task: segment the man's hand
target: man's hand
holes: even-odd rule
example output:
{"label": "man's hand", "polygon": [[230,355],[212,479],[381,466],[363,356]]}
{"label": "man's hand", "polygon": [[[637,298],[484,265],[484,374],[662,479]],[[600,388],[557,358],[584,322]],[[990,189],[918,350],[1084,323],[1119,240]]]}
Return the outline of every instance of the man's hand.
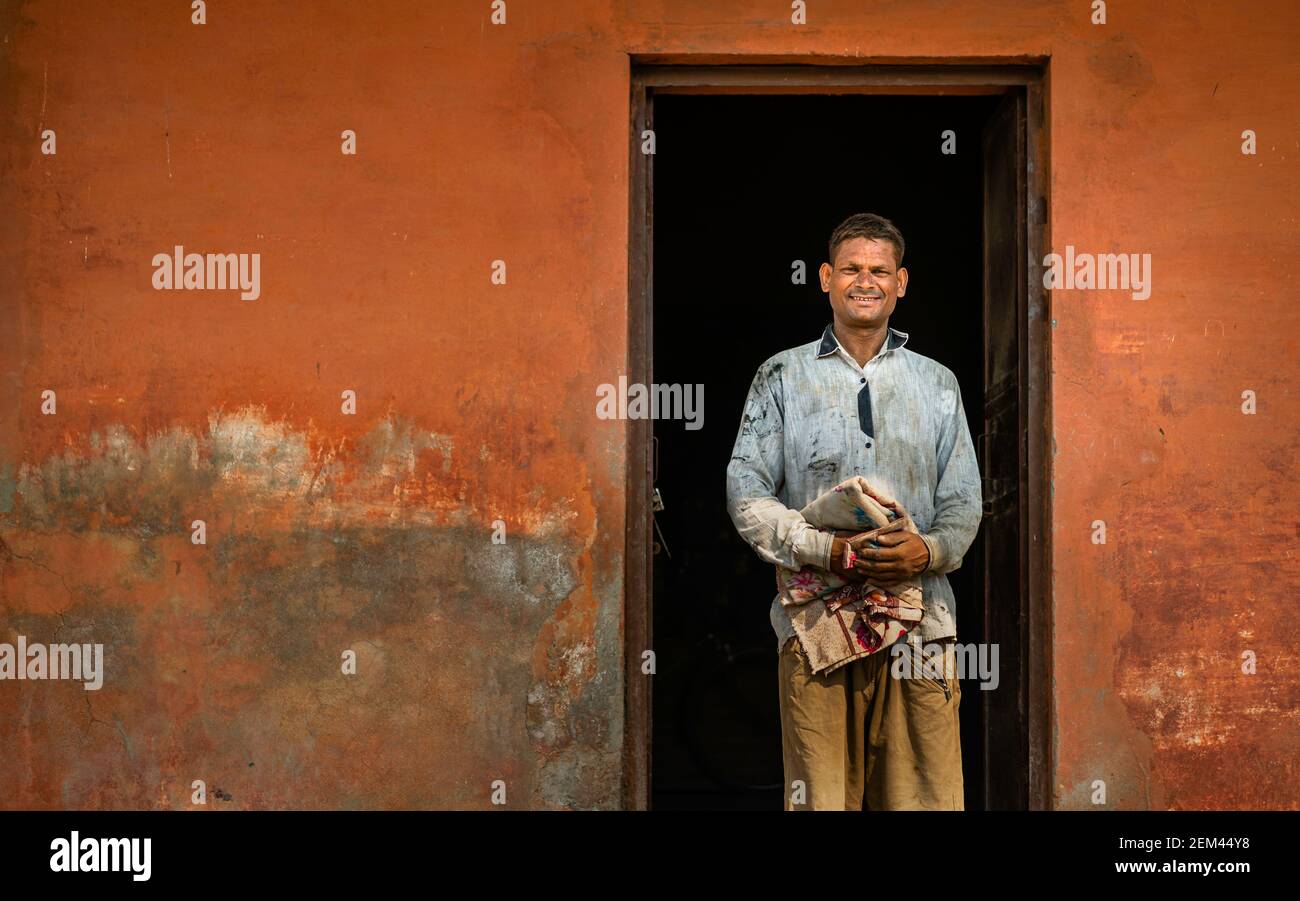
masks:
{"label": "man's hand", "polygon": [[[901,530],[877,535],[874,540],[883,547],[877,549],[864,545],[856,551],[855,571],[863,578],[882,585],[893,584],[907,580],[923,572],[930,562],[929,548],[918,534]],[[835,549],[833,545],[832,560],[834,565]]]}
{"label": "man's hand", "polygon": [[847,539],[837,537],[833,539],[830,563],[831,571],[845,580],[856,582],[861,581],[864,577],[855,569],[855,561],[859,559],[847,540]]}

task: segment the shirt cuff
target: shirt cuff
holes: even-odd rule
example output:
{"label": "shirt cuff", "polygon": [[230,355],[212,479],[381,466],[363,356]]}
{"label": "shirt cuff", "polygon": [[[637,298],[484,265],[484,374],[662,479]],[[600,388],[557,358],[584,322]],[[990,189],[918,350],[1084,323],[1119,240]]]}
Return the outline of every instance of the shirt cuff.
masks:
{"label": "shirt cuff", "polygon": [[807,533],[809,537],[805,545],[795,550],[795,557],[800,563],[811,564],[824,570],[830,570],[830,557],[833,544],[833,534],[810,528]]}
{"label": "shirt cuff", "polygon": [[920,537],[929,549],[930,555],[929,561],[923,572],[932,572],[942,566],[944,562],[942,550],[943,546],[937,535],[922,533]]}

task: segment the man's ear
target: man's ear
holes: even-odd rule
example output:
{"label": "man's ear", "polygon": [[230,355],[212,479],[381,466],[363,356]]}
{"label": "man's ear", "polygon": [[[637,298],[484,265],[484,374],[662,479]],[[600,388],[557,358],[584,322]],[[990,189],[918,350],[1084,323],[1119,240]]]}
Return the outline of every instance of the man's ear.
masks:
{"label": "man's ear", "polygon": [[831,266],[827,263],[822,263],[818,270],[822,292],[829,292],[830,288],[829,280],[831,273]]}
{"label": "man's ear", "polygon": [[908,277],[908,272],[906,268],[899,267],[898,274],[899,285],[898,296],[902,297],[905,293]]}

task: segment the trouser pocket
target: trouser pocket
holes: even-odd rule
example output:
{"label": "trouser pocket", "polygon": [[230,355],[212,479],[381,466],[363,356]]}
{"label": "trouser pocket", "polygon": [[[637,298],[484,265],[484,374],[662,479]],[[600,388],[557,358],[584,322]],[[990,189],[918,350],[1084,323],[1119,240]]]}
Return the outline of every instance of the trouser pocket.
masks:
{"label": "trouser pocket", "polygon": [[952,700],[954,690],[948,679],[944,655],[929,660],[909,644],[907,648],[908,660],[903,672],[904,677],[915,682],[927,691],[942,692],[946,702]]}

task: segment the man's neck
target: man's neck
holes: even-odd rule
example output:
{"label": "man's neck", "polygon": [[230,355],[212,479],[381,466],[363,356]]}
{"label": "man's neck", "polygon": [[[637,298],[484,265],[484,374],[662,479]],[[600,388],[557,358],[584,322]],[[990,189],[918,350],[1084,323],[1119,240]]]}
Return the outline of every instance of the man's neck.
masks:
{"label": "man's neck", "polygon": [[863,366],[878,353],[887,340],[889,333],[887,322],[876,328],[859,327],[859,328],[846,327],[837,321],[833,321],[832,329],[837,341],[857,362],[859,366]]}

